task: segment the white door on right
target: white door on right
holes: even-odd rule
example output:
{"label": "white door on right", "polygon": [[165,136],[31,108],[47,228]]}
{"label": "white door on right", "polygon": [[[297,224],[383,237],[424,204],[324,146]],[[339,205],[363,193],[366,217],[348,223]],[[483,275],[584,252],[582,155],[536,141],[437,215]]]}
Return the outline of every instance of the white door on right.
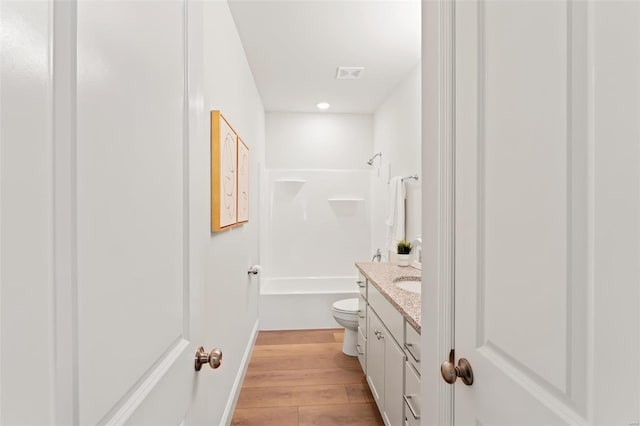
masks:
{"label": "white door on right", "polygon": [[640,269],[640,1],[495,1],[455,1],[455,359],[468,358],[476,377],[472,387],[455,382],[455,425],[630,425],[640,421],[640,320],[638,314]]}

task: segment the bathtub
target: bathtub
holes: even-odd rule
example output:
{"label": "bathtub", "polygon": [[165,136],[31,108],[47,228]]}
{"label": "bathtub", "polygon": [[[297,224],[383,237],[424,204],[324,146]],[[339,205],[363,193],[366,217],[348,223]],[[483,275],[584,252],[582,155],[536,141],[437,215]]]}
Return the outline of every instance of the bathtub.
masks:
{"label": "bathtub", "polygon": [[333,318],[331,311],[331,306],[335,301],[359,296],[359,292],[356,282],[358,276],[339,276],[331,277],[260,278],[260,298],[259,307],[260,329],[265,330],[278,330],[336,328],[340,327]]}

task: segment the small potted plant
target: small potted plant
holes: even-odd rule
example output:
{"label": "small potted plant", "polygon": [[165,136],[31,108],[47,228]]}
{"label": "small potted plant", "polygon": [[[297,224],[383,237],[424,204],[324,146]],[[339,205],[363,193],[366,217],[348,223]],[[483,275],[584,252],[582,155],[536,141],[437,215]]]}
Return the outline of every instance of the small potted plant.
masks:
{"label": "small potted plant", "polygon": [[409,261],[410,255],[412,248],[412,244],[405,240],[401,240],[397,242],[397,262],[398,266],[409,266]]}

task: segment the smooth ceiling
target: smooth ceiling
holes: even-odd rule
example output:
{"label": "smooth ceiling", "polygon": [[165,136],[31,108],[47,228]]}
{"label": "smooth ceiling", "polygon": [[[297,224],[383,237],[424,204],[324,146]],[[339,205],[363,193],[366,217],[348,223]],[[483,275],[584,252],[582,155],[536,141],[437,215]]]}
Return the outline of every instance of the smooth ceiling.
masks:
{"label": "smooth ceiling", "polygon": [[[420,58],[420,0],[404,1],[329,0],[315,1],[294,0],[284,1],[229,0],[229,4],[253,74],[267,111],[316,112],[315,104],[321,100],[331,103],[330,112],[373,113],[399,82],[418,65]],[[335,80],[337,66],[361,66],[365,68],[359,80]]]}

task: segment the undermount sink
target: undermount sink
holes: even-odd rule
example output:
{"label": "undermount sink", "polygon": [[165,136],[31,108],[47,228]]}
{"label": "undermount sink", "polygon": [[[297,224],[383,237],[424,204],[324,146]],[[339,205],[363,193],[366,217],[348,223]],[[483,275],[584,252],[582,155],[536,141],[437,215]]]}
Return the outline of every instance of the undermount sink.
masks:
{"label": "undermount sink", "polygon": [[421,277],[409,276],[404,277],[399,277],[393,280],[393,283],[400,289],[414,293],[421,294]]}

